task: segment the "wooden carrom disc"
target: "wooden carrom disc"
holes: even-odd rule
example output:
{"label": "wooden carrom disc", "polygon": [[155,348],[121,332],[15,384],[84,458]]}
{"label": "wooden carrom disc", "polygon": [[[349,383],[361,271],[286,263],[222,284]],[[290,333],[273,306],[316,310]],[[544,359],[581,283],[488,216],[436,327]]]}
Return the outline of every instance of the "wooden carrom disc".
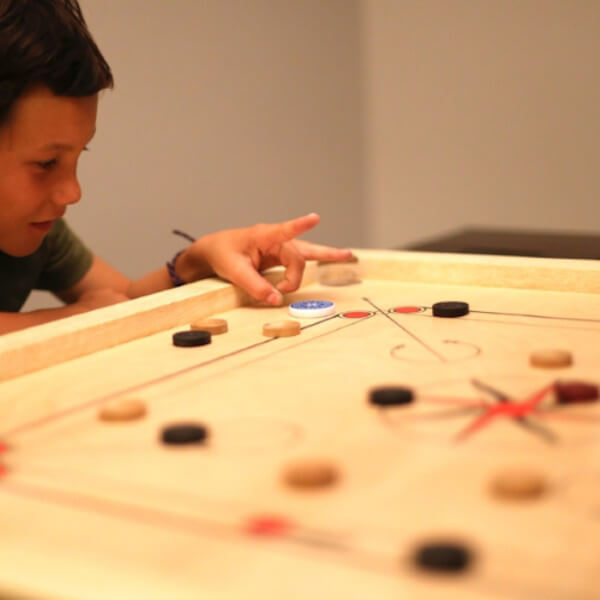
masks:
{"label": "wooden carrom disc", "polygon": [[299,322],[291,320],[283,320],[281,321],[277,321],[266,323],[263,327],[263,335],[269,337],[291,337],[300,334],[301,326]]}
{"label": "wooden carrom disc", "polygon": [[146,413],[146,405],[138,399],[128,398],[109,403],[101,407],[98,413],[99,420],[114,422],[118,422],[135,420],[143,417]]}
{"label": "wooden carrom disc", "polygon": [[534,351],[530,355],[530,364],[535,367],[551,369],[556,368],[564,368],[572,365],[573,361],[572,355],[569,351],[560,349],[543,349]]}
{"label": "wooden carrom disc", "polygon": [[225,319],[210,318],[205,319],[201,319],[193,322],[190,325],[191,330],[200,330],[207,331],[213,335],[217,335],[225,333],[228,331],[228,323]]}
{"label": "wooden carrom disc", "polygon": [[357,264],[359,261],[358,256],[352,255],[351,257],[345,260],[341,261],[318,261],[317,264],[319,267],[331,265],[340,265]]}
{"label": "wooden carrom disc", "polygon": [[361,282],[355,270],[351,268],[335,268],[330,268],[325,272],[318,274],[318,282],[323,286],[341,287],[350,285]]}
{"label": "wooden carrom disc", "polygon": [[546,478],[542,472],[530,468],[522,467],[512,467],[504,470],[498,473],[492,482],[492,492],[497,496],[504,499],[531,499],[539,497],[547,491],[548,487],[548,483]]}
{"label": "wooden carrom disc", "polygon": [[297,488],[316,488],[327,487],[334,484],[339,478],[339,471],[331,462],[323,460],[311,459],[296,462],[288,466],[285,470],[283,476],[285,481],[289,486]]}
{"label": "wooden carrom disc", "polygon": [[358,260],[354,255],[352,258],[345,261],[336,262],[322,261],[318,262],[317,278],[319,283],[326,286],[343,286],[355,284],[360,282]]}

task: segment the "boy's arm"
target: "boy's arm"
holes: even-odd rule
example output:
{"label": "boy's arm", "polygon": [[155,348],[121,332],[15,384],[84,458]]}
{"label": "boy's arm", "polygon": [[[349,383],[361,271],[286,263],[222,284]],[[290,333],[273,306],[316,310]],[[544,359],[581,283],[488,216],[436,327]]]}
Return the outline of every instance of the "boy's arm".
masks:
{"label": "boy's arm", "polygon": [[54,294],[67,305],[62,307],[18,313],[0,312],[0,333],[7,333],[85,312],[130,299],[126,292],[130,283],[128,279],[98,257],[94,257],[91,267],[80,281],[66,290]]}
{"label": "boy's arm", "polygon": [[[222,231],[204,236],[196,241],[181,254],[175,264],[176,273],[185,283],[216,275],[234,283],[255,298],[276,305],[280,303],[282,295],[293,291],[299,287],[306,260],[346,260],[352,256],[351,251],[324,246],[294,239],[299,235],[313,228],[319,221],[319,216],[312,213],[303,217],[276,224],[261,224],[246,228]],[[130,280],[96,256],[90,269],[78,283],[56,296],[68,303],[78,302],[84,294],[100,290],[111,290],[130,299],[171,288],[173,284],[166,266],[154,271],[135,281]],[[275,287],[261,276],[260,271],[276,265],[283,265],[285,269],[284,279]]]}
{"label": "boy's arm", "polygon": [[69,288],[53,294],[67,304],[71,305],[78,302],[87,295],[103,290],[111,290],[120,297],[121,301],[129,298],[127,291],[131,282],[129,279],[100,258],[96,256],[94,256],[91,266],[83,277],[75,284]]}
{"label": "boy's arm", "polygon": [[[143,277],[137,281],[132,281],[98,257],[94,257],[91,267],[83,277],[76,284],[65,290],[53,294],[67,305],[58,308],[46,309],[18,313],[6,312],[0,312],[0,334],[8,333],[85,312],[172,287],[172,283],[166,267],[157,270]],[[205,277],[213,273],[208,268]]]}
{"label": "boy's arm", "polygon": [[121,290],[127,279],[99,259],[95,258],[87,274],[74,286],[63,292],[55,294],[68,305],[60,307],[20,313],[0,312],[0,334],[8,333],[36,325],[86,312],[123,301],[129,299]]}
{"label": "boy's arm", "polygon": [[[127,300],[134,296],[129,295],[131,288],[137,285],[97,256],[93,258],[91,267],[80,281],[65,290],[53,294],[64,302],[66,306],[20,313],[0,312],[0,334],[12,332],[36,325],[78,314]],[[143,284],[146,280],[147,293],[170,287],[169,276],[164,268],[164,279],[159,271],[139,281]]]}
{"label": "boy's arm", "polygon": [[[132,281],[98,257],[94,257],[91,267],[81,280],[69,288],[59,292],[53,293],[67,305],[56,308],[36,310],[28,312],[15,313],[9,312],[0,312],[0,335],[16,331],[78,314],[172,287],[172,283],[166,267],[155,271],[143,277],[137,281]],[[208,271],[205,277],[213,273]]]}
{"label": "boy's arm", "polygon": [[[98,257],[94,257],[91,267],[82,279],[67,290],[55,293],[57,297],[67,304],[77,303],[85,296],[102,290],[114,292],[118,298],[115,302],[123,300],[136,298],[173,287],[171,279],[166,266],[150,273],[135,281],[131,280]],[[198,263],[195,279],[207,277],[215,274],[208,265],[201,267]]]}
{"label": "boy's arm", "polygon": [[[247,228],[223,231],[200,238],[181,254],[175,265],[177,275],[183,280],[188,282],[216,275],[230,281],[243,289],[255,298],[276,305],[280,304],[282,295],[294,291],[300,284],[306,260],[346,260],[352,256],[351,251],[327,247],[295,239],[299,235],[315,226],[319,220],[318,214],[312,214],[286,222],[269,225],[262,224]],[[98,257],[94,257],[91,266],[85,275],[73,286],[54,295],[66,303],[64,307],[20,313],[0,313],[0,333],[6,333],[95,309],[170,288],[173,284],[166,266],[150,273],[134,282]],[[283,265],[285,269],[284,279],[274,286],[261,276],[260,271],[276,265]]]}

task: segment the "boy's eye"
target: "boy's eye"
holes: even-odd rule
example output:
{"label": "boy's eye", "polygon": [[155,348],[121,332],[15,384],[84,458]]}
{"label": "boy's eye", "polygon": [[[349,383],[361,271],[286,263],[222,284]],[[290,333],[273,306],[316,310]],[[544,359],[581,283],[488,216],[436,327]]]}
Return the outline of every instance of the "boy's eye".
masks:
{"label": "boy's eye", "polygon": [[37,166],[44,170],[49,170],[56,165],[57,161],[57,159],[50,159],[52,160],[44,161],[40,161],[36,162]]}
{"label": "boy's eye", "polygon": [[[44,161],[33,161],[32,164],[44,171],[48,171],[53,169],[59,162],[60,157],[55,157],[51,159]],[[89,151],[89,148],[87,146],[83,148],[83,151]]]}

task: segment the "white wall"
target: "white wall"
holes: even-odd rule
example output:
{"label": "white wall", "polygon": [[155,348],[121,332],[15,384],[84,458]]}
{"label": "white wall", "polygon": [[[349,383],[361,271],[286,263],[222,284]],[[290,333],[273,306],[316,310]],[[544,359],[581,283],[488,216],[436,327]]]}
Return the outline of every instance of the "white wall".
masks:
{"label": "white wall", "polygon": [[[85,198],[68,212],[70,221],[97,253],[133,278],[164,263],[183,243],[169,232],[178,227],[196,236],[220,229],[289,218],[316,209],[324,222],[307,238],[337,245],[397,247],[467,225],[563,230],[598,231],[600,212],[596,205],[600,190],[600,2],[594,0],[144,0],[80,0],[92,31],[115,72],[116,90],[105,93],[101,102],[97,135],[80,167]],[[35,297],[26,308],[48,303]]]}
{"label": "white wall", "polygon": [[363,0],[362,7],[366,101],[369,246],[395,247],[467,225],[558,230],[599,231],[600,221],[600,2],[595,0]]}
{"label": "white wall", "polygon": [[[305,238],[335,245],[364,245],[366,241],[363,194],[362,123],[358,6],[355,0],[81,0],[81,5],[93,35],[115,73],[116,89],[105,93],[100,104],[98,129],[89,154],[83,156],[80,171],[84,194],[81,204],[68,210],[68,220],[98,254],[132,278],[163,265],[185,242],[170,233],[176,227],[196,236],[221,229],[282,220],[317,210],[323,222]],[[47,304],[46,294],[36,294],[26,308]]]}
{"label": "white wall", "polygon": [[[97,245],[105,246],[107,227],[129,244],[104,249],[117,264],[124,260],[130,275],[140,274],[164,260],[166,248],[180,245],[170,240],[171,227],[187,228],[194,236],[220,229],[289,218],[313,210],[322,212],[323,222],[315,236],[332,243],[348,244],[362,238],[360,220],[351,217],[362,210],[360,99],[358,12],[355,4],[346,0],[168,0],[83,0],[82,5],[90,25],[116,76],[116,90],[105,94],[101,107],[98,138],[82,172],[89,192],[75,219],[79,229]],[[106,225],[99,231],[97,219]]]}

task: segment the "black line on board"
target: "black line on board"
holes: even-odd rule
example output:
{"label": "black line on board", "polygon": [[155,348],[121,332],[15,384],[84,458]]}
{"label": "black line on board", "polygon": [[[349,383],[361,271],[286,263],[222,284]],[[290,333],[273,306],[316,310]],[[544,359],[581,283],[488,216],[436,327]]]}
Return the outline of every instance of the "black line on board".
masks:
{"label": "black line on board", "polygon": [[[510,321],[504,321],[497,319],[493,319],[465,319],[468,321],[472,323],[497,324],[508,325],[522,327],[530,327],[537,328],[544,327],[542,324]],[[575,331],[587,333],[596,333],[600,332],[600,329],[589,329],[581,327],[568,326],[568,325],[563,326],[556,324],[554,324],[545,328],[546,329]],[[525,315],[514,315],[517,316],[527,316]],[[462,317],[463,320],[466,317]]]}
{"label": "black line on board", "polygon": [[484,409],[488,407],[489,403],[487,400],[475,398],[457,397],[443,396],[423,395],[419,394],[418,400],[436,404],[479,409]]}
{"label": "black line on board", "polygon": [[[522,317],[540,319],[559,321],[570,321],[581,322],[600,323],[600,319],[591,319],[572,317],[563,317],[548,315],[542,315],[522,313],[499,312],[493,311],[474,310],[470,309],[468,314],[477,314],[516,317]],[[421,314],[420,316],[426,316],[430,317],[433,315],[425,315]],[[426,309],[433,309],[429,306],[425,306]]]}
{"label": "black line on board", "polygon": [[[199,495],[188,492],[184,493],[180,490],[154,486],[145,484],[141,485],[126,481],[110,479],[103,477],[98,477],[95,473],[93,479],[89,477],[90,473],[83,472],[83,477],[87,476],[87,482],[91,481],[95,484],[101,486],[105,489],[119,489],[123,492],[134,495],[138,498],[142,498],[149,494],[153,494],[155,499],[157,494],[168,495],[169,499],[163,501],[168,505],[175,497],[182,498],[193,502],[195,507],[200,508],[210,507],[208,511],[216,504],[221,510],[225,507],[223,499],[208,499]],[[301,525],[301,534],[287,534],[287,539],[291,538],[295,540],[313,545],[330,547],[334,549],[346,550],[347,546],[341,541],[341,535],[336,532],[330,532],[319,529],[311,529]],[[56,482],[57,474],[69,480],[82,482],[82,472],[60,470],[44,467],[32,470],[28,464],[27,476],[33,475],[49,477],[52,482]],[[228,498],[228,509],[232,514],[245,515],[260,515],[261,511],[245,505],[231,503]],[[214,521],[221,522],[220,518],[212,519],[205,516],[200,518],[204,521],[210,523]],[[87,491],[88,497],[94,497]],[[41,482],[35,483],[42,486]],[[80,493],[73,490],[75,494]],[[239,532],[237,527],[235,531]]]}
{"label": "black line on board", "polygon": [[[366,318],[359,319],[349,322],[342,326],[332,330],[323,333],[302,341],[296,344],[286,346],[286,347],[279,350],[277,352],[281,353],[298,348],[300,346],[313,342],[313,341],[327,336],[366,321],[371,317],[364,317]],[[205,379],[205,381],[211,377],[221,376],[233,369],[237,369],[264,360],[273,355],[264,355],[247,361],[247,362],[229,368],[229,370],[220,371],[218,374],[214,374]]]}
{"label": "black line on board", "polygon": [[533,318],[540,319],[564,321],[588,322],[593,323],[600,323],[600,319],[591,319],[572,317],[559,317],[555,316],[541,315],[521,313],[509,313],[489,311],[474,310],[473,313],[480,314],[492,315],[505,316],[512,316]]}
{"label": "black line on board", "polygon": [[[487,323],[508,325],[524,327],[535,327],[533,328],[543,327],[543,324],[535,323],[508,321],[504,321],[496,319],[487,318],[481,319],[475,318],[471,320],[468,316],[464,316],[459,319],[472,323]],[[567,320],[567,318],[532,315],[513,313],[486,313],[483,311],[469,311],[472,313],[493,314],[497,314],[509,317],[524,317],[544,319],[556,321]],[[552,324],[549,328],[556,329],[574,331],[581,331],[587,333],[599,332],[599,329],[585,329],[581,327],[577,327],[565,325]],[[414,313],[409,315],[413,318],[417,318],[438,319],[432,315],[423,313]],[[580,319],[583,321],[587,321],[595,323],[600,321]],[[579,319],[572,318],[575,321]]]}
{"label": "black line on board", "polygon": [[463,408],[458,407],[442,410],[430,411],[426,413],[400,415],[396,413],[392,414],[392,411],[387,408],[379,409],[379,418],[385,425],[394,429],[400,426],[405,426],[407,422],[419,422],[436,421],[441,420],[445,421],[460,417],[473,415],[473,413],[481,411],[479,407],[465,407]]}
{"label": "black line on board", "polygon": [[587,425],[592,425],[596,426],[600,420],[600,414],[592,414],[588,412],[584,414],[580,414],[571,412],[565,412],[569,409],[569,405],[564,406],[561,406],[544,409],[538,411],[537,414],[545,418],[558,418],[559,422],[562,418],[562,420],[580,423],[582,422]]}
{"label": "black line on board", "polygon": [[[239,524],[227,524],[155,508],[97,497],[79,492],[52,489],[11,481],[0,486],[0,492],[8,493],[18,496],[36,500],[43,503],[74,508],[78,510],[145,524],[150,526],[203,536],[211,536],[223,539],[241,539],[250,543],[253,539],[250,534],[245,534]],[[319,548],[328,551],[325,556],[348,562],[352,566],[389,575],[395,574],[383,566],[383,557],[352,546],[342,544],[337,540],[328,540],[325,533],[319,541],[314,538],[315,530],[311,531],[302,528],[298,533],[269,538],[271,542],[293,543],[295,549]],[[268,546],[261,545],[265,550]],[[320,554],[319,561],[324,556]]]}
{"label": "black line on board", "polygon": [[[549,443],[555,443],[559,440],[555,433],[548,428],[529,417],[521,416],[512,416],[512,422],[522,427],[531,433],[539,436]],[[511,403],[510,397],[503,392],[473,377],[471,380],[472,385],[479,390],[486,392],[493,396],[497,401],[503,404],[507,404]]]}
{"label": "black line on board", "polygon": [[[105,490],[118,491],[137,498],[143,498],[150,495],[155,499],[164,499],[165,504],[169,506],[173,503],[182,499],[192,502],[194,507],[202,511],[214,510],[213,506],[217,506],[221,511],[225,508],[229,511],[240,514],[252,514],[256,512],[250,505],[232,502],[230,498],[205,497],[191,491],[157,485],[153,483],[140,483],[136,481],[118,479],[91,471],[80,471],[73,469],[56,468],[34,462],[27,462],[26,476],[31,477],[32,475],[38,479],[36,482],[39,486],[46,482],[55,483],[60,480],[65,481],[76,481],[87,486],[91,483]],[[17,469],[22,465],[16,464],[17,470],[11,462],[11,473],[18,473]]]}
{"label": "black line on board", "polygon": [[[275,337],[260,341],[180,370],[113,392],[109,394],[51,414],[21,425],[0,435],[0,439],[6,439],[17,434],[28,431],[98,405],[125,394],[130,394],[177,377],[243,353],[261,346],[274,342],[280,338]],[[297,344],[291,345],[284,349],[294,348],[316,339],[336,332],[368,319],[358,319],[335,329],[313,337]],[[301,330],[307,329],[325,323],[338,317],[337,313],[310,324],[303,326]],[[261,357],[256,360],[261,360],[266,357]]]}
{"label": "black line on board", "polygon": [[395,320],[386,312],[376,305],[368,298],[364,297],[363,300],[367,302],[381,314],[402,330],[435,356],[442,362],[447,362],[446,358],[442,355],[437,352],[426,343],[417,336],[411,332],[405,327],[401,324]]}
{"label": "black line on board", "polygon": [[80,411],[108,401],[113,398],[126,394],[131,394],[147,387],[161,383],[175,377],[177,377],[201,367],[210,365],[220,360],[263,345],[273,341],[279,338],[271,338],[231,352],[183,369],[116,391],[104,396],[68,408],[19,426],[0,435],[0,438],[4,439],[8,437],[22,432],[26,430],[30,430],[47,423],[76,413]]}
{"label": "black line on board", "polygon": [[213,533],[224,537],[228,535],[236,538],[240,533],[234,526],[195,517],[191,517],[173,512],[152,508],[138,504],[130,504],[77,492],[60,490],[20,483],[4,481],[0,491],[28,497],[46,503],[68,506],[89,512],[112,516],[145,523],[152,525],[164,525],[173,529],[181,529],[188,532],[199,532],[204,528],[213,530]]}
{"label": "black line on board", "polygon": [[316,322],[305,325],[301,327],[301,330],[303,330],[311,328],[321,324],[339,317],[339,313],[337,313],[327,317]]}
{"label": "black line on board", "polygon": [[[443,340],[442,344],[455,344],[462,347],[467,346],[471,348],[474,352],[473,354],[456,358],[454,357],[450,358],[446,358],[446,362],[458,362],[471,359],[482,354],[482,349],[474,343],[457,340]],[[390,351],[390,356],[396,360],[407,363],[418,364],[425,364],[427,361],[417,358],[406,357],[401,355],[401,350],[407,347],[406,344],[400,344],[393,347]]]}

